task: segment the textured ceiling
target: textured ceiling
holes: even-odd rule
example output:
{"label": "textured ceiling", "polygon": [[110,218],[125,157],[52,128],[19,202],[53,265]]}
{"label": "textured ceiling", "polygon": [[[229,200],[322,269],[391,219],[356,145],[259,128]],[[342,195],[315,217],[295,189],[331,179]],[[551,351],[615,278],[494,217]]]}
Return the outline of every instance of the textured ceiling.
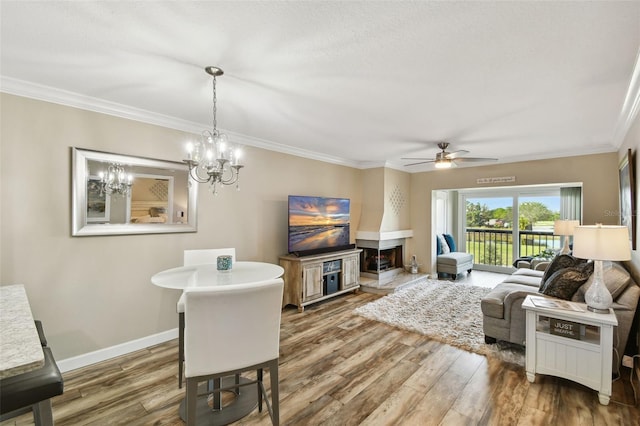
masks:
{"label": "textured ceiling", "polygon": [[[403,157],[434,157],[438,140],[451,142],[451,150],[466,149],[474,157],[497,157],[502,162],[580,154],[615,151],[620,143],[615,137],[632,80],[640,43],[640,2],[330,2],[217,2],[123,1],[117,2],[1,1],[1,73],[3,91],[90,107],[154,121],[189,131],[211,125],[211,79],[203,70],[208,64],[222,67],[226,74],[218,79],[218,125],[237,142],[363,167],[383,164],[403,169]],[[414,166],[406,171],[428,170],[431,166]]]}

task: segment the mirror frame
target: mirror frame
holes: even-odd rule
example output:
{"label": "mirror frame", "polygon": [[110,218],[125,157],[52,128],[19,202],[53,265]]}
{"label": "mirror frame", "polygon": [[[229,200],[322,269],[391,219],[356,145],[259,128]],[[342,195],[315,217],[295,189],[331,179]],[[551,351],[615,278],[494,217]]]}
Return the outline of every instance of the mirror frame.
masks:
{"label": "mirror frame", "polygon": [[[189,173],[188,167],[185,163],[134,156],[117,154],[100,151],[72,147],[72,236],[132,235],[139,234],[155,234],[174,233],[197,232],[197,201],[198,185],[194,183]],[[188,176],[188,196],[187,223],[180,224],[176,223],[165,224],[149,223],[123,223],[119,224],[99,223],[92,223],[87,221],[87,184],[89,176],[88,164],[89,160],[105,162],[114,162],[133,166],[137,166],[176,170],[184,170]]]}

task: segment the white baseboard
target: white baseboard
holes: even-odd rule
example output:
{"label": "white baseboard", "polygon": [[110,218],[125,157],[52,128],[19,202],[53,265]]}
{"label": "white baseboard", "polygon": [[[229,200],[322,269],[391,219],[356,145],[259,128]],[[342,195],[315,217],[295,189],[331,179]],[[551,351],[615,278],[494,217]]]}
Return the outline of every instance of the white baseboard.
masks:
{"label": "white baseboard", "polygon": [[174,339],[178,338],[178,328],[170,330],[113,346],[59,361],[55,361],[62,373],[66,372],[104,361],[136,351]]}

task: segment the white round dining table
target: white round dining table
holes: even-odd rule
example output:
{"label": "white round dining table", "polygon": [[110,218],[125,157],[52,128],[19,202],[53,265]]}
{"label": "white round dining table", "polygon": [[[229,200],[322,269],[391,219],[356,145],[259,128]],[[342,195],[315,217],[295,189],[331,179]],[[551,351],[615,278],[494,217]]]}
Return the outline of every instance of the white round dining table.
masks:
{"label": "white round dining table", "polygon": [[225,271],[218,271],[216,263],[177,267],[162,271],[156,274],[151,277],[151,283],[159,287],[183,290],[187,287],[194,286],[202,287],[241,284],[268,280],[278,278],[283,275],[284,270],[281,266],[274,264],[262,262],[246,261],[237,261],[232,264],[232,269]]}

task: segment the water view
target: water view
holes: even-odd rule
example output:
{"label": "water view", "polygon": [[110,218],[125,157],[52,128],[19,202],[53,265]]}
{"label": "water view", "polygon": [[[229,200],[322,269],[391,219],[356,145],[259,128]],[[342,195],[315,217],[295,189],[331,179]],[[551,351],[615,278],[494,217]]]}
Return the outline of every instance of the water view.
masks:
{"label": "water view", "polygon": [[347,246],[350,241],[350,228],[348,224],[346,225],[320,226],[304,226],[290,227],[289,239],[290,251],[301,251],[329,247]]}

